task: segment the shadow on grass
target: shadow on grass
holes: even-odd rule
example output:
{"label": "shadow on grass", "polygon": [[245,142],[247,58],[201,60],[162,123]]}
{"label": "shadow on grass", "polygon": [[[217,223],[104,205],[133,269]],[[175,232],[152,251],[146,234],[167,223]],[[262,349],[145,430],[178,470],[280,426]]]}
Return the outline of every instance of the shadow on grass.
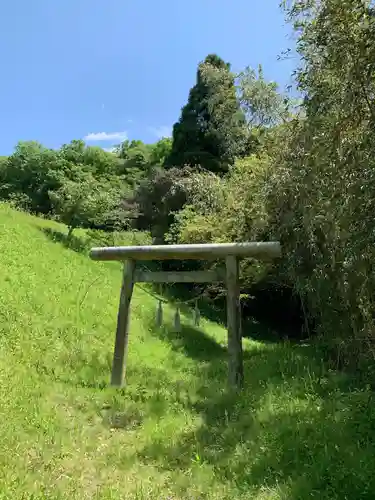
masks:
{"label": "shadow on grass", "polygon": [[[222,359],[226,356],[228,350],[219,344],[202,330],[188,325],[181,325],[181,329],[178,333],[171,325],[167,324],[157,329],[157,333],[158,337],[169,342],[175,351],[179,351],[190,358],[200,361],[212,362],[213,360]],[[152,328],[152,322],[150,324]]]}
{"label": "shadow on grass", "polygon": [[39,228],[51,241],[56,242],[62,244],[66,248],[68,248],[76,252],[81,253],[87,253],[89,248],[86,239],[79,237],[73,234],[69,239],[67,234],[50,228]]}
{"label": "shadow on grass", "polygon": [[[265,342],[277,343],[286,339],[277,331],[266,324],[258,321],[252,317],[242,318],[242,334],[244,338],[248,338]],[[226,302],[225,298],[220,300],[212,301],[202,298],[199,302],[199,307],[202,317],[210,321],[221,324],[225,327],[226,321]],[[188,301],[192,296],[191,290],[182,286],[177,287],[170,287],[166,288],[163,294],[165,298],[173,303],[175,301]],[[181,312],[187,316],[192,316],[192,309],[195,305],[190,302],[189,304],[182,304],[180,307]],[[194,295],[199,295],[199,292]]]}
{"label": "shadow on grass", "polygon": [[[283,329],[279,328],[275,329],[275,317],[272,322],[265,319],[259,320],[253,315],[247,313],[242,315],[242,333],[243,337],[270,343],[278,343],[287,340],[297,344],[303,341],[303,336],[300,330],[296,326],[295,321],[289,325],[285,324]],[[203,317],[215,323],[226,324],[226,301],[225,297],[220,297],[213,300],[208,297],[201,297],[199,300],[199,308]],[[191,287],[179,284],[169,286],[164,288],[163,295],[166,299],[172,302],[187,301],[194,297],[198,297],[203,290],[203,287],[197,287],[197,291],[193,292]],[[186,314],[190,314],[192,302],[188,305],[183,304],[180,309]],[[272,316],[272,308],[269,315]]]}
{"label": "shadow on grass", "polygon": [[[192,359],[209,363],[215,366],[218,363],[225,368],[223,373],[226,374],[228,355],[228,350],[226,345],[219,344],[214,338],[206,333],[202,328],[182,323],[180,331],[176,331],[173,325],[170,323],[163,324],[160,328],[155,327],[155,322],[154,318],[150,316],[144,320],[148,326],[149,331],[154,331],[157,336],[161,339],[169,342],[173,349]],[[243,358],[247,359],[254,356],[253,352],[243,350]],[[187,309],[181,308],[181,310],[184,314],[191,311]],[[255,331],[257,326],[255,323],[251,326]]]}
{"label": "shadow on grass", "polygon": [[293,346],[288,343],[262,346],[245,359],[245,388],[239,395],[225,391],[226,379],[225,365],[220,357],[212,356],[210,363],[200,369],[201,386],[198,390],[198,398],[191,406],[191,410],[201,416],[203,423],[194,430],[181,433],[178,442],[156,443],[146,447],[138,454],[141,460],[156,463],[160,468],[188,470],[198,456],[200,466],[207,466],[225,482],[230,482],[240,495],[257,495],[262,488],[281,498],[295,499],[316,498],[329,500],[347,498],[374,499],[375,479],[372,472],[375,466],[375,409],[372,404],[372,393],[368,390],[359,390],[346,376],[330,370],[317,358],[313,348]]}

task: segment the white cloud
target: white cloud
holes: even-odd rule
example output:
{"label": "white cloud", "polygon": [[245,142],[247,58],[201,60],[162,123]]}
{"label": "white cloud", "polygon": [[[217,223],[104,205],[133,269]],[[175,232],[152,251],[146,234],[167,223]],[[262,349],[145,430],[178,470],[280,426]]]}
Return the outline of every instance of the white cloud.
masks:
{"label": "white cloud", "polygon": [[109,152],[111,153],[115,151],[116,148],[114,147],[110,147],[106,148],[103,148],[104,151]]}
{"label": "white cloud", "polygon": [[172,127],[170,126],[160,126],[158,127],[149,127],[149,131],[159,139],[172,136]]}
{"label": "white cloud", "polygon": [[126,130],[121,132],[114,132],[110,133],[106,132],[91,133],[87,134],[84,138],[84,140],[89,141],[122,141],[126,140],[128,137]]}

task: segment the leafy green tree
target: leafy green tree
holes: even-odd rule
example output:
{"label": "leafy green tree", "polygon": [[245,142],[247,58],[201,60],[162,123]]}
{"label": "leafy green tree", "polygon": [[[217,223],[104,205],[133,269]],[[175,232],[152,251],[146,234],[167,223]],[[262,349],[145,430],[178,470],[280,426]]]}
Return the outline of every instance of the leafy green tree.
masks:
{"label": "leafy green tree", "polygon": [[49,213],[51,209],[50,201],[48,195],[49,190],[57,189],[61,184],[64,177],[64,163],[57,152],[46,148],[34,141],[28,142],[19,142],[16,147],[15,152],[6,159],[2,166],[1,178],[2,182],[0,189],[0,195],[3,199],[16,200],[22,201],[21,206],[37,213]]}
{"label": "leafy green tree", "polygon": [[258,68],[258,73],[250,67],[246,67],[244,71],[240,72],[237,76],[237,89],[240,103],[245,115],[250,128],[257,127],[268,127],[277,125],[290,117],[290,111],[291,103],[289,99],[278,92],[278,87],[276,82],[267,82],[264,77],[262,66],[260,64]]}
{"label": "leafy green tree", "polygon": [[172,147],[172,138],[163,138],[151,146],[150,164],[153,166],[159,165],[160,166],[164,165],[166,158],[170,155]]}
{"label": "leafy green tree", "polygon": [[150,168],[150,162],[152,150],[152,146],[144,143],[143,141],[137,140],[131,141],[127,140],[117,146],[116,151],[117,155],[122,161],[119,166],[118,171],[126,179],[127,183],[134,187],[140,182],[140,180],[148,175]]}
{"label": "leafy green tree", "polygon": [[[237,157],[245,157],[260,150],[268,139],[274,135],[275,129],[290,120],[295,114],[298,108],[297,103],[287,96],[280,93],[276,83],[265,81],[262,68],[260,65],[257,72],[248,66],[238,74],[233,74],[237,98],[245,118],[246,126],[239,129],[233,124],[233,138],[237,137],[234,148]],[[217,68],[209,65],[204,67],[203,73],[210,84],[215,89],[208,101],[210,111],[216,122],[218,129],[222,128],[222,133],[230,120],[226,104],[230,98],[227,88],[223,84],[227,77],[227,69]]]}
{"label": "leafy green tree", "polygon": [[90,174],[83,180],[76,182],[66,180],[60,188],[56,191],[51,191],[49,194],[55,213],[59,216],[60,220],[68,226],[68,240],[72,237],[73,232],[76,227],[83,227],[93,225],[101,225],[114,215],[113,214],[119,204],[120,198],[119,193],[108,187],[98,183]]}
{"label": "leafy green tree", "polygon": [[117,174],[119,163],[118,158],[114,155],[96,146],[86,146],[83,140],[73,140],[68,144],[64,144],[58,151],[59,157],[72,167],[73,165],[78,168],[73,168],[70,176],[68,171],[65,172],[67,176],[73,180],[76,172],[79,171],[92,174],[96,179],[105,178],[109,178]]}
{"label": "leafy green tree", "polygon": [[183,107],[179,121],[173,126],[173,135],[172,150],[165,162],[165,166],[200,166],[211,171],[221,173],[226,172],[236,156],[243,150],[243,140],[246,136],[245,131],[245,118],[241,110],[237,99],[233,76],[230,71],[230,65],[226,63],[216,55],[210,55],[198,66],[196,83],[190,91],[187,104]]}
{"label": "leafy green tree", "polygon": [[97,179],[104,178],[110,178],[116,174],[118,168],[119,162],[115,155],[103,150],[102,148],[95,146],[89,146],[84,149],[83,154],[81,159],[87,170],[93,174]]}
{"label": "leafy green tree", "polygon": [[85,162],[83,161],[85,150],[85,145],[84,141],[80,140],[73,140],[68,144],[64,144],[60,149],[60,153],[61,157],[70,162],[76,164],[82,164]]}

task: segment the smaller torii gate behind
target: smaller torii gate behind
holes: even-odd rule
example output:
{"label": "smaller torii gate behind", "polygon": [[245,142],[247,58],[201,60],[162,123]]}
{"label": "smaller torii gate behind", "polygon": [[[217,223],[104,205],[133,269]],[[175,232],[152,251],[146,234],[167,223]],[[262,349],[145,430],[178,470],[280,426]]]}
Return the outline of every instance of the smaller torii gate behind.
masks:
{"label": "smaller torii gate behind", "polygon": [[[270,260],[281,256],[280,242],[248,242],[246,243],[212,244],[167,245],[136,246],[93,248],[90,253],[90,257],[94,260],[107,261],[124,261],[124,267],[118,314],[112,370],[111,385],[119,387],[123,386],[125,377],[129,330],[130,303],[135,282],[184,283],[225,282],[227,287],[227,314],[228,348],[229,357],[228,364],[228,381],[230,386],[240,388],[243,384],[243,368],[242,337],[240,329],[240,315],[239,258],[250,257],[262,260]],[[155,271],[144,271],[136,268],[137,261],[154,260],[215,260],[225,258],[226,268],[225,270],[171,272]]]}

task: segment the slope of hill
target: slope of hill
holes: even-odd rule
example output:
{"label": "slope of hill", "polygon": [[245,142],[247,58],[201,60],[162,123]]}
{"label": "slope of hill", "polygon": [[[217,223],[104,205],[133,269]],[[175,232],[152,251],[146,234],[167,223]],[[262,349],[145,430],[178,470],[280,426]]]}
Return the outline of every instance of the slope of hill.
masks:
{"label": "slope of hill", "polygon": [[158,331],[152,326],[156,302],[138,287],[133,301],[127,388],[119,391],[108,387],[121,273],[118,264],[96,263],[50,239],[45,230],[67,231],[56,223],[40,220],[0,204],[0,499],[147,499],[187,498],[232,499],[331,499],[373,498],[375,458],[374,436],[375,410],[371,404],[370,388],[360,391],[344,376],[323,366],[310,347],[263,343],[244,340],[246,389],[237,397],[226,393],[226,362],[225,329],[206,321],[201,330],[194,329],[190,318],[183,318],[183,331],[176,335],[170,327],[172,310],[167,315],[167,325]]}

